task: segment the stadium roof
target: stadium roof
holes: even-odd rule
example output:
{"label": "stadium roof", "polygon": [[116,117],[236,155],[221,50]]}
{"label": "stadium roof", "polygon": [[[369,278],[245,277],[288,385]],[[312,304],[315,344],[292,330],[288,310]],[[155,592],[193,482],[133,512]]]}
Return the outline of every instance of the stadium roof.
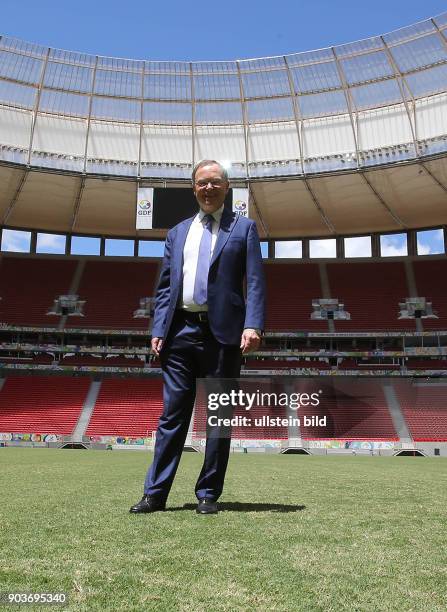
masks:
{"label": "stadium roof", "polygon": [[384,35],[326,49],[268,58],[219,62],[160,62],[120,59],[52,49],[6,37],[0,38],[0,212],[4,225],[45,230],[135,236],[136,184],[177,183],[188,180],[193,163],[208,156],[228,161],[234,183],[249,183],[261,233],[267,237],[322,236],[433,226],[447,224],[447,13]]}

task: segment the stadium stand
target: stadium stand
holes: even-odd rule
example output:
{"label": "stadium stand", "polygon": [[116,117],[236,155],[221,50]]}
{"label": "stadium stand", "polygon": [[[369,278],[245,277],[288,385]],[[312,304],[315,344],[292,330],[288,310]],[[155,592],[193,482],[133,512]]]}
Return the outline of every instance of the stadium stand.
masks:
{"label": "stadium stand", "polygon": [[305,368],[320,369],[328,369],[331,367],[327,361],[314,359],[310,360],[301,359],[279,360],[267,360],[269,359],[261,360],[255,360],[251,359],[246,361],[245,369],[250,370],[260,370],[264,369],[268,370],[285,369]]}
{"label": "stadium stand", "polygon": [[348,263],[332,263],[327,265],[327,269],[331,295],[341,300],[345,305],[345,310],[351,314],[351,321],[334,321],[336,331],[405,330],[416,331],[415,322],[411,320],[398,321],[399,301],[410,295],[406,280],[405,269],[402,262],[352,262]]}
{"label": "stadium stand", "polygon": [[312,299],[323,296],[320,280],[319,265],[312,263],[307,265],[286,263],[265,264],[267,295],[267,308],[266,329],[272,331],[303,330],[328,331],[327,321],[319,321],[311,320],[312,306]]}
{"label": "stadium stand", "polygon": [[385,360],[381,361],[373,362],[370,360],[366,360],[358,359],[355,369],[362,369],[360,368],[374,370],[380,369],[393,370],[391,369],[399,370],[401,366],[399,363],[393,363],[389,360]]}
{"label": "stadium stand", "polygon": [[263,360],[255,360],[251,359],[246,361],[245,365],[245,369],[251,370],[252,369],[284,369],[294,367],[298,367],[294,361],[278,360],[267,359]]}
{"label": "stadium stand", "polygon": [[53,304],[54,299],[59,295],[68,293],[77,264],[77,260],[22,257],[3,257],[0,264],[0,322],[11,324],[56,327],[59,323],[60,317],[56,315],[47,315]]}
{"label": "stadium stand", "polygon": [[101,435],[126,436],[148,436],[156,429],[162,409],[162,383],[160,378],[150,378],[146,379],[104,379],[86,432],[87,436]]}
{"label": "stadium stand", "polygon": [[394,383],[401,406],[402,411],[409,429],[415,441],[447,441],[447,383],[412,383],[408,381],[397,381]]}
{"label": "stadium stand", "polygon": [[127,358],[121,357],[90,356],[77,355],[73,356],[68,356],[63,358],[60,363],[64,365],[90,366],[113,367],[111,366],[132,367],[143,367],[145,362],[140,359],[132,357]]}
{"label": "stadium stand", "polygon": [[[299,412],[311,417],[327,417],[326,427],[301,425],[301,435],[303,439],[332,439],[371,440],[398,440],[398,436],[394,428],[385,396],[380,381],[368,380],[349,380],[337,379],[334,383],[338,392],[337,398],[331,397],[331,388],[323,385],[324,397],[324,411],[318,406],[309,406]],[[306,385],[301,382],[297,385],[302,393]],[[353,392],[353,383],[355,387],[355,396]]]}
{"label": "stadium stand", "polygon": [[122,328],[148,329],[149,320],[144,318],[133,318],[133,314],[138,309],[140,297],[151,297],[154,293],[154,286],[157,274],[158,264],[151,262],[87,261],[77,292],[82,300],[86,300],[83,317],[71,316],[65,327]]}
{"label": "stadium stand", "polygon": [[[411,293],[407,285],[403,261],[375,262],[326,263],[330,295],[339,299],[351,315],[351,320],[334,320],[336,332],[395,331],[416,331],[415,320],[398,320],[399,302]],[[87,260],[76,293],[85,301],[84,316],[68,316],[64,328],[127,329],[148,330],[148,318],[133,318],[134,311],[138,309],[140,298],[154,296],[159,262],[93,261]],[[82,260],[76,259],[20,257],[8,256],[2,258],[0,281],[0,323],[23,325],[57,327],[61,317],[47,314],[57,296],[68,292],[78,265]],[[320,276],[320,264],[302,263],[265,262],[265,268],[268,296],[266,330],[274,332],[298,331],[329,332],[328,321],[311,320],[312,299],[321,298],[324,293]],[[433,300],[433,307],[440,319],[422,319],[424,329],[447,329],[447,290],[440,280],[447,275],[447,260],[437,259],[433,261],[413,261],[418,294]],[[357,348],[367,348],[365,341],[358,340]]]}
{"label": "stadium stand", "polygon": [[[246,427],[242,426],[235,426],[232,430],[232,437],[236,439],[250,439],[273,440],[287,440],[288,436],[288,428],[282,425],[278,426],[272,426],[268,424],[267,418],[275,419],[279,418],[283,419],[287,417],[285,409],[280,410],[276,409],[270,409],[267,407],[254,405],[250,412],[251,425]],[[235,416],[245,417],[246,415],[243,410],[235,409]]]}
{"label": "stadium stand", "polygon": [[8,376],[0,392],[0,431],[6,432],[71,434],[80,415],[90,384],[90,378],[75,378],[68,376]]}
{"label": "stadium stand", "polygon": [[433,261],[415,261],[413,264],[417,289],[420,296],[426,297],[432,301],[433,312],[439,317],[436,319],[422,319],[423,328],[427,330],[443,329],[447,329],[447,293],[445,281],[447,277],[447,261],[444,259],[438,259]]}
{"label": "stadium stand", "polygon": [[[268,426],[268,421],[262,421],[262,417],[278,418],[276,417],[285,418],[286,414],[285,408],[278,409],[255,405],[251,409],[249,413],[242,408],[236,408],[232,416],[241,418],[246,417],[250,419],[250,424],[246,425],[234,425],[231,429],[231,438],[241,440],[287,440],[288,436],[288,428],[282,425],[275,427]],[[196,404],[193,419],[193,438],[203,438],[206,431],[207,414],[205,404],[199,400]]]}
{"label": "stadium stand", "polygon": [[407,369],[440,369],[447,370],[447,359],[435,359],[428,357],[424,359],[415,359],[409,358],[405,361],[405,365]]}

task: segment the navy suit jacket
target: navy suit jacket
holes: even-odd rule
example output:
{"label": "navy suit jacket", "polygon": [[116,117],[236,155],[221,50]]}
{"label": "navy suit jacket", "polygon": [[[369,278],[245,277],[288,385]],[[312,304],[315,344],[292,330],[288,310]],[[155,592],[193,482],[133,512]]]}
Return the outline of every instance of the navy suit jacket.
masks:
{"label": "navy suit jacket", "polygon": [[[265,284],[259,240],[255,222],[224,209],[218,234],[210,265],[208,280],[208,318],[211,331],[219,343],[230,345],[239,345],[243,328],[264,329],[265,300]],[[152,336],[163,338],[167,337],[181,294],[183,278],[183,251],[187,235],[194,217],[182,222],[170,230],[167,235],[164,255],[156,297]],[[244,297],[244,279],[246,283],[246,301]]]}

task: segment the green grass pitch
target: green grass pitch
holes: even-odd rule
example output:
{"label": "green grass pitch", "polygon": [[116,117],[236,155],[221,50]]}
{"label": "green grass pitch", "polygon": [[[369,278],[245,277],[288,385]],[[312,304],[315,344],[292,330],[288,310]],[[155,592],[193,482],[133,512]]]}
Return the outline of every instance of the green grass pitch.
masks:
{"label": "green grass pitch", "polygon": [[[70,610],[244,611],[248,610],[309,611],[445,611],[447,607],[447,458],[318,457],[232,454],[218,516],[196,516],[194,486],[203,456],[185,453],[165,512],[148,515],[129,515],[128,508],[141,497],[143,480],[151,455],[143,452],[115,451],[111,452],[6,448],[0,450],[0,592],[68,592]],[[27,606],[35,610],[59,609],[51,606]]]}

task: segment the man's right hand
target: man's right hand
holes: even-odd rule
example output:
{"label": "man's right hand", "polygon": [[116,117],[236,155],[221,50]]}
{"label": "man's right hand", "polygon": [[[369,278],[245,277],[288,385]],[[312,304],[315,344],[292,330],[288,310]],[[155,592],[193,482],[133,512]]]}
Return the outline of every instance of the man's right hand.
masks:
{"label": "man's right hand", "polygon": [[158,357],[163,345],[163,338],[153,337],[151,340],[151,348],[153,353]]}

